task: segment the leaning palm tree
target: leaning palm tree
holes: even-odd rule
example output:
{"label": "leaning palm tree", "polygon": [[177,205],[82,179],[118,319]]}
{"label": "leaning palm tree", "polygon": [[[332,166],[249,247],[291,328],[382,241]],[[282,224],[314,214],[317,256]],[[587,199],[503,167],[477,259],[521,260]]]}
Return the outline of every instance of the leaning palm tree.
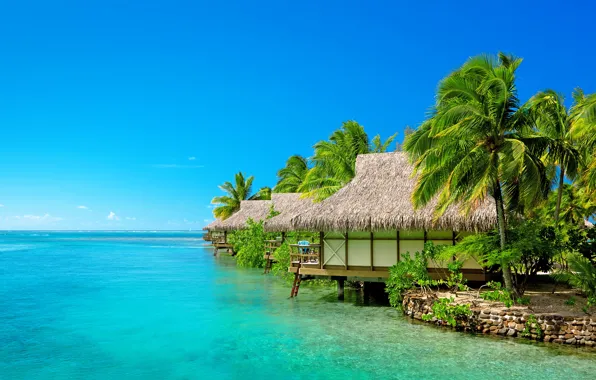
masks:
{"label": "leaning palm tree", "polygon": [[[543,139],[533,134],[527,113],[520,110],[515,83],[515,73],[522,60],[505,54],[499,54],[498,58],[483,55],[471,58],[460,68],[442,80],[439,85],[436,104],[430,116],[417,131],[406,138],[404,149],[410,156],[419,175],[412,200],[415,207],[424,206],[438,195],[437,215],[443,214],[450,205],[461,202],[465,213],[472,210],[490,196],[494,198],[496,210],[501,250],[506,248],[506,226],[505,203],[510,207],[521,205],[529,206],[548,194],[550,184],[545,175],[545,168],[539,156],[543,150],[532,147],[543,144]],[[503,254],[501,261],[504,282],[507,289],[515,295],[509,258]]]}
{"label": "leaning palm tree", "polygon": [[287,161],[285,167],[279,170],[277,174],[279,180],[273,190],[274,192],[283,193],[296,193],[304,181],[309,168],[308,165],[308,160],[302,156],[298,155],[292,155]]}
{"label": "leaning palm tree", "polygon": [[564,189],[564,182],[566,176],[572,179],[577,175],[578,169],[581,165],[582,158],[575,140],[572,135],[574,120],[570,111],[568,111],[564,104],[564,97],[552,90],[546,90],[535,95],[527,102],[527,109],[532,116],[539,133],[547,139],[548,149],[544,156],[546,163],[558,167],[558,175],[559,179],[557,191],[557,198],[554,213],[554,220],[556,225],[558,224],[560,215],[561,205]]}
{"label": "leaning palm tree", "polygon": [[234,213],[239,210],[240,206],[242,200],[246,200],[261,199],[267,192],[262,189],[257,194],[252,194],[252,184],[254,179],[253,175],[245,179],[243,172],[238,172],[235,176],[235,185],[228,181],[218,187],[222,190],[227,193],[227,195],[214,197],[211,203],[218,205],[214,208],[213,213],[216,218],[224,220],[231,216]]}
{"label": "leaning palm tree", "polygon": [[318,201],[326,198],[333,194],[354,178],[355,174],[356,157],[360,154],[364,154],[372,152],[385,152],[395,138],[395,134],[383,142],[380,136],[375,136],[371,142],[363,127],[355,121],[348,121],[343,123],[341,128],[333,132],[328,141],[321,141],[314,145],[315,153],[311,160],[314,165],[307,173],[302,184],[298,190]]}

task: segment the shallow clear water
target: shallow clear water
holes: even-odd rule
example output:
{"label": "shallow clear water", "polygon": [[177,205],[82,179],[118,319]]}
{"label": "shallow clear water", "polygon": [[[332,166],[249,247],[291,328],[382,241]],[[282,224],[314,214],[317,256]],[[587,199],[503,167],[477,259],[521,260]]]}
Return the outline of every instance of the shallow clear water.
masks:
{"label": "shallow clear water", "polygon": [[453,378],[594,379],[596,372],[596,351],[468,335],[411,322],[389,307],[363,306],[357,293],[348,293],[345,303],[336,301],[333,290],[303,287],[297,299],[288,299],[289,287],[258,270],[237,269],[231,257],[215,258],[195,233],[15,233],[0,234],[0,379],[186,379],[285,378],[308,379]]}

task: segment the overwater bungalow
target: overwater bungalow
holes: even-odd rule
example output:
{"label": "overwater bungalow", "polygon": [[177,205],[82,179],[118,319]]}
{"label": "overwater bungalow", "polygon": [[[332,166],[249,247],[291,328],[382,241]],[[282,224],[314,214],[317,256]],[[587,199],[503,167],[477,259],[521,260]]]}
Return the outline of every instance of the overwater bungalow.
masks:
{"label": "overwater bungalow", "polygon": [[214,247],[216,252],[220,249],[227,249],[231,248],[227,240],[227,231],[219,228],[219,226],[222,222],[221,218],[216,220],[212,222],[203,228],[207,232],[204,236],[204,241],[210,241]]}
{"label": "overwater bungalow", "polygon": [[281,234],[275,239],[265,241],[265,246],[264,259],[266,260],[265,273],[268,273],[275,259],[273,252],[282,244],[285,239],[287,232],[292,230],[290,222],[293,217],[304,211],[312,205],[312,200],[308,198],[303,198],[301,193],[273,193],[271,197],[275,211],[277,215],[269,219],[264,222],[264,230],[267,232],[275,232]]}
{"label": "overwater bungalow", "polygon": [[269,200],[243,200],[241,202],[240,209],[228,218],[227,219],[214,222],[210,225],[211,230],[223,234],[223,241],[216,242],[215,240],[213,241],[215,249],[214,255],[218,253],[219,249],[225,249],[229,251],[234,255],[233,246],[229,243],[227,238],[228,232],[238,230],[245,229],[249,218],[255,221],[260,221],[265,219],[270,213],[273,203]]}
{"label": "overwater bungalow", "polygon": [[[337,280],[343,294],[343,279],[371,282],[384,282],[389,276],[388,269],[408,254],[422,251],[427,240],[439,245],[455,245],[459,239],[467,234],[492,229],[496,224],[496,213],[493,201],[488,200],[467,215],[463,214],[458,206],[451,206],[441,217],[435,218],[435,201],[422,208],[415,210],[410,200],[417,180],[412,176],[413,167],[402,152],[361,155],[357,157],[355,178],[346,186],[324,201],[312,205],[286,222],[289,229],[297,230],[320,231],[322,244],[318,246],[300,248],[291,255],[292,264],[288,271],[295,273],[298,286],[302,275],[330,277]],[[469,281],[487,281],[489,276],[475,259],[469,259],[463,264],[462,272]],[[447,271],[440,265],[429,263],[428,271],[433,278],[442,278]]]}

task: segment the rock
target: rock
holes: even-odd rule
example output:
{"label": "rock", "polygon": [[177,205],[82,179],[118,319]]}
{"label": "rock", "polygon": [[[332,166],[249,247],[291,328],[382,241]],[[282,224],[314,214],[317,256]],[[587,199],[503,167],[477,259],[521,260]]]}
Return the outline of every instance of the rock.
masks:
{"label": "rock", "polygon": [[515,329],[509,329],[507,333],[507,336],[515,336],[517,332],[516,331]]}
{"label": "rock", "polygon": [[515,327],[515,329],[519,331],[523,331],[525,329],[525,325],[523,324],[516,324]]}
{"label": "rock", "polygon": [[508,329],[507,328],[503,328],[498,330],[498,334],[503,335],[507,333]]}
{"label": "rock", "polygon": [[576,339],[575,338],[572,338],[568,339],[564,342],[567,344],[574,344],[576,343]]}

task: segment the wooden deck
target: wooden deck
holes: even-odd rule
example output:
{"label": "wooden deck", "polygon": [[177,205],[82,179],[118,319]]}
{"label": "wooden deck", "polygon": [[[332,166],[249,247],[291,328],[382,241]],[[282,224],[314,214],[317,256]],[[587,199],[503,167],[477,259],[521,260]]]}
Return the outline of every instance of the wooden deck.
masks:
{"label": "wooden deck", "polygon": [[[337,268],[337,269],[318,268],[318,263],[314,264],[302,263],[300,267],[296,266],[289,267],[288,271],[296,274],[329,277],[352,277],[364,279],[385,280],[389,278],[389,268],[379,268],[372,271],[364,269],[367,267],[348,269]],[[463,276],[469,281],[480,282],[489,281],[498,277],[498,274],[486,273],[479,269],[462,269]],[[429,268],[429,276],[434,279],[439,279],[443,277],[446,270],[437,270],[434,268]]]}

